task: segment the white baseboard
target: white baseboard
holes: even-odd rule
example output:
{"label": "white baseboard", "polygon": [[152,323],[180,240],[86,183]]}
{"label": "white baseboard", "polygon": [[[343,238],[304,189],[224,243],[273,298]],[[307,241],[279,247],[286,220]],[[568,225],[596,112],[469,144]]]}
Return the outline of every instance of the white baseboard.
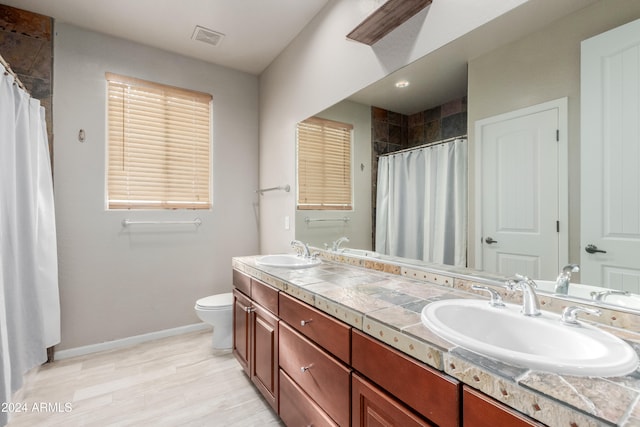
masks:
{"label": "white baseboard", "polygon": [[204,322],[180,327],[129,337],[112,341],[95,344],[57,351],[55,351],[54,360],[66,359],[72,357],[84,355],[102,351],[127,347],[153,340],[211,328],[212,327]]}

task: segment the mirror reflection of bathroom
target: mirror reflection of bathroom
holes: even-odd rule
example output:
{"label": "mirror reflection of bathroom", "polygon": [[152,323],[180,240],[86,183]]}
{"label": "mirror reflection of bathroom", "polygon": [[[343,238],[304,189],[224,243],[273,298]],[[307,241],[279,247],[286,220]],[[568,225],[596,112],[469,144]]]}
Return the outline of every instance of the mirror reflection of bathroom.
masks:
{"label": "mirror reflection of bathroom", "polygon": [[[637,239],[640,210],[632,194],[638,194],[637,165],[630,164],[636,139],[616,137],[616,132],[633,136],[634,122],[619,112],[635,108],[610,98],[607,105],[598,94],[610,84],[595,72],[599,58],[615,51],[620,36],[607,31],[633,20],[596,9],[574,13],[520,39],[487,45],[470,55],[457,48],[481,39],[488,27],[477,29],[313,116],[353,125],[352,138],[353,209],[346,212],[296,210],[296,237],[329,248],[341,235],[350,238],[343,251],[372,256],[400,258],[406,262],[451,265],[508,277],[518,272],[540,280],[542,292],[557,293],[549,285],[567,264],[580,264],[580,270],[572,274],[572,296],[591,299],[607,291],[621,291],[604,296],[611,302],[627,301],[627,307],[635,304],[624,293],[640,294],[640,274],[636,265],[640,247]],[[416,172],[412,158],[456,144],[456,137],[466,139],[463,167],[452,167],[458,154],[451,148],[446,161],[419,159],[426,171]],[[403,175],[395,164],[389,176],[389,161],[411,166],[412,174],[399,184],[387,179]],[[635,72],[618,67],[611,70],[622,84],[634,85],[633,80],[625,81],[622,76],[633,76]],[[455,170],[455,177],[439,190],[440,176],[453,176],[446,170]],[[615,124],[602,130],[605,114],[615,114]],[[323,219],[353,217],[356,221],[343,222]],[[610,154],[609,163],[603,163],[603,146]],[[614,140],[624,141],[623,145],[602,145]],[[416,183],[426,191],[417,193],[412,188]],[[634,31],[623,26],[617,33]],[[593,136],[605,132],[604,141]],[[402,201],[397,208],[388,201]],[[624,169],[616,167],[623,158]],[[309,222],[314,217],[324,222]]]}

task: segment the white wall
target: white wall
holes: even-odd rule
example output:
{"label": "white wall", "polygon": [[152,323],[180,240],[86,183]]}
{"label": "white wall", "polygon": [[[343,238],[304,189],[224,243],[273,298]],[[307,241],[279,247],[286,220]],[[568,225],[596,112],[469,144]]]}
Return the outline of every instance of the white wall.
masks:
{"label": "white wall", "polygon": [[[258,173],[258,77],[62,24],[57,24],[54,43],[54,169],[62,323],[62,342],[57,348],[66,349],[197,323],[193,308],[196,298],[231,290],[231,257],[258,253],[257,199]],[[105,75],[108,71],[210,93],[213,97],[213,209],[209,211],[105,211]],[[141,226],[123,229],[120,222],[125,218],[144,220],[187,220],[197,217],[202,219],[202,226]],[[87,141],[81,144],[77,138],[79,129],[85,129]]]}
{"label": "white wall", "polygon": [[[326,244],[330,244],[342,236],[348,237],[350,241],[342,246],[372,250],[372,219],[371,150],[371,107],[350,101],[343,101],[319,113],[315,116],[330,120],[339,121],[353,125],[352,138],[352,159],[353,209],[348,211],[302,210],[296,211],[296,239],[321,248]],[[305,222],[305,217],[317,219],[331,219],[349,217],[350,221]]]}
{"label": "white wall", "polygon": [[268,253],[289,251],[289,242],[295,237],[295,226],[287,230],[283,227],[285,217],[295,218],[295,123],[324,109],[401,67],[419,58],[521,4],[527,0],[488,0],[480,1],[458,0],[436,1],[372,47],[348,40],[345,36],[368,15],[379,2],[372,1],[332,0],[260,77],[260,186],[265,187],[287,184],[292,186],[291,193],[275,192],[265,194],[260,201],[260,230],[261,252]]}

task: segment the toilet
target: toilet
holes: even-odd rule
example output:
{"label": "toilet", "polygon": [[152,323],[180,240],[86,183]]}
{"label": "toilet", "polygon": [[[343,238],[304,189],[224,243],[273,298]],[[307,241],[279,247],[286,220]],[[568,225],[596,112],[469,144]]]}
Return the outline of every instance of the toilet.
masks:
{"label": "toilet", "polygon": [[233,293],[223,293],[202,298],[197,300],[194,308],[198,317],[204,322],[213,326],[212,344],[214,349],[232,349],[232,323],[233,297]]}

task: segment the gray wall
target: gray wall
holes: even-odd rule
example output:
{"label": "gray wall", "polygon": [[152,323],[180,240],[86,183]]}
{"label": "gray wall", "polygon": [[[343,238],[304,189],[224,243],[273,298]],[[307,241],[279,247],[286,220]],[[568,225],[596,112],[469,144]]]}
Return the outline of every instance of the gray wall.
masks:
{"label": "gray wall", "polygon": [[[258,250],[257,204],[258,166],[258,77],[62,24],[55,26],[54,55],[54,83],[55,185],[62,320],[62,342],[57,349],[68,349],[198,323],[193,307],[197,298],[231,290],[231,256],[255,254]],[[209,211],[106,211],[105,206],[105,90],[105,75],[107,71],[211,93],[213,98],[213,209]],[[203,226],[141,226],[123,229],[120,222],[125,218],[144,220],[189,220],[197,217],[202,218]],[[80,128],[86,131],[86,143],[80,143],[77,138]]]}
{"label": "gray wall", "polygon": [[[608,0],[598,2],[564,18],[557,20],[544,29],[470,61],[468,71],[468,100],[469,146],[469,176],[472,181],[475,173],[474,150],[475,130],[474,123],[478,120],[559,98],[568,97],[569,161],[569,262],[579,262],[580,256],[580,63],[580,41],[640,18],[640,2],[635,0]],[[476,227],[474,214],[469,214],[469,241],[473,241]],[[469,186],[470,195],[469,206],[475,207],[474,181]],[[470,245],[469,260],[471,266],[475,261],[475,255]]]}

